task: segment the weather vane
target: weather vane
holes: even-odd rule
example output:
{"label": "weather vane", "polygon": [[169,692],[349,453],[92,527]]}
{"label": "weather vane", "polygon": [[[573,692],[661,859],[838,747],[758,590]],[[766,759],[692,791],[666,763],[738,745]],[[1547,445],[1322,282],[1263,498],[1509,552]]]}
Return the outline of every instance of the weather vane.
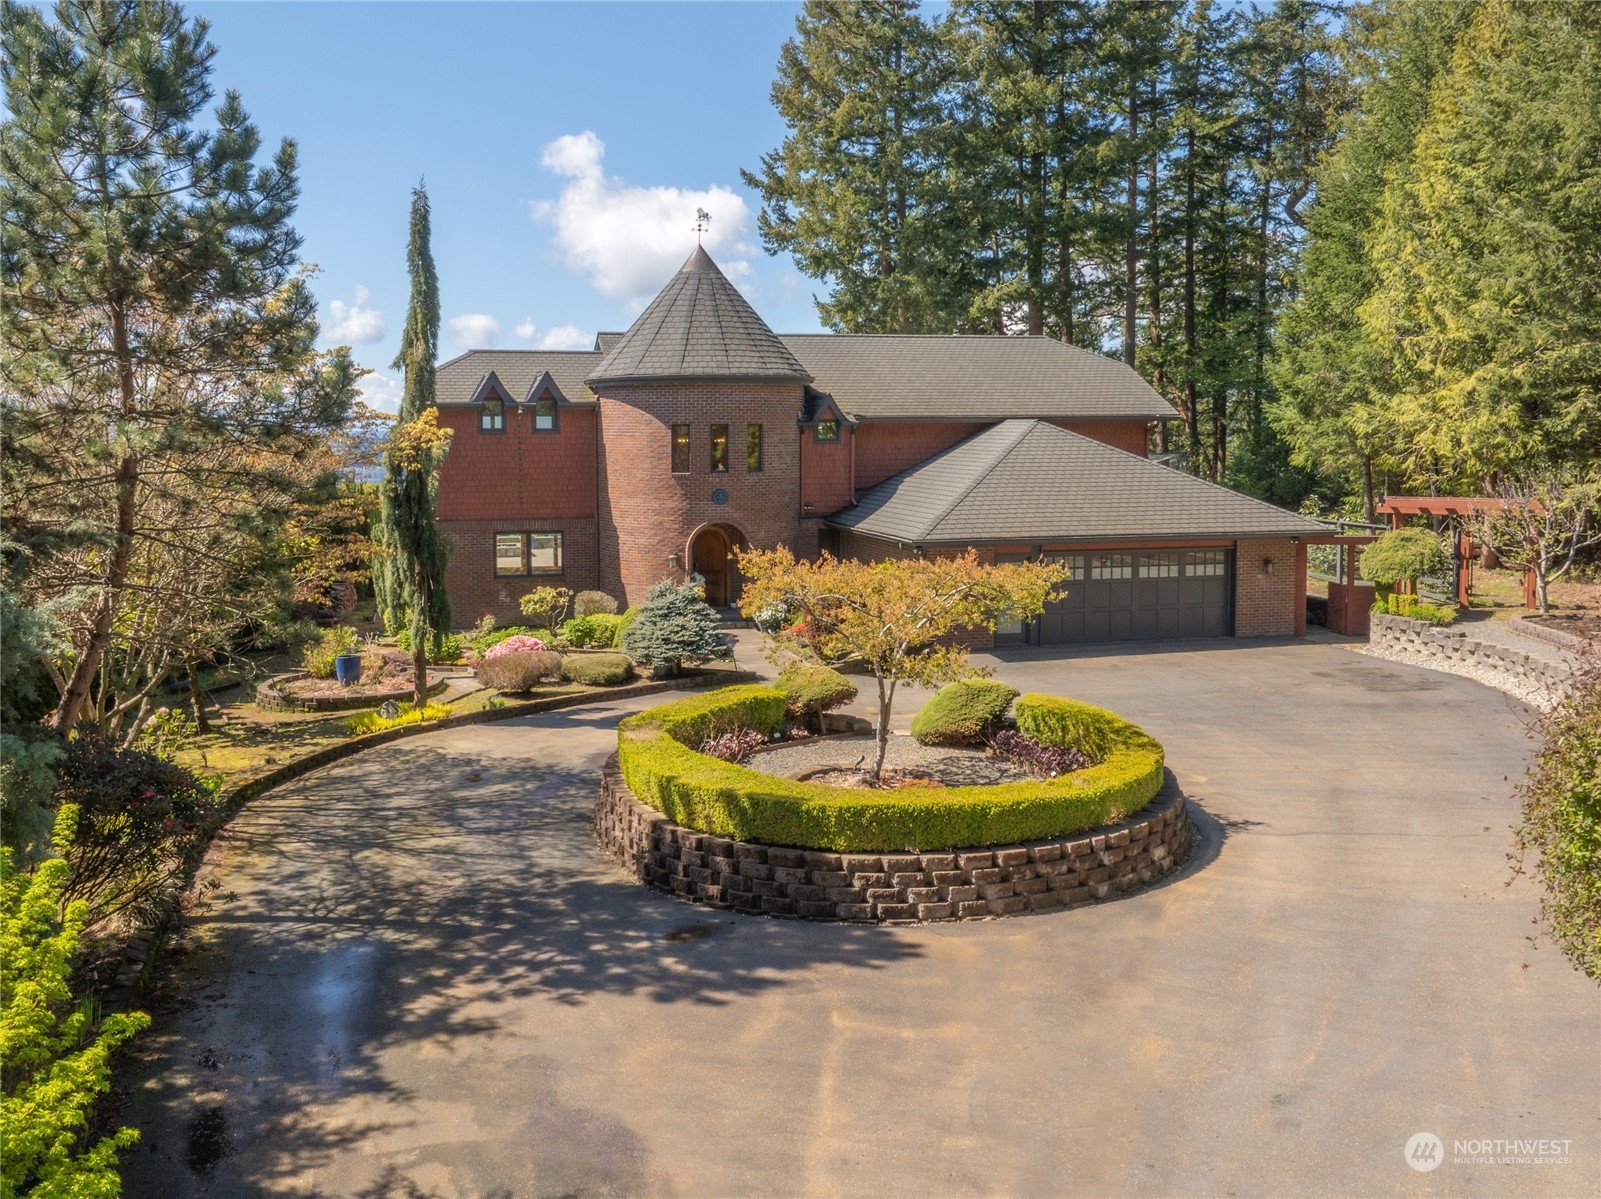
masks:
{"label": "weather vane", "polygon": [[699,245],[704,232],[709,231],[710,215],[704,208],[697,208],[696,219],[693,229],[697,234],[697,244]]}

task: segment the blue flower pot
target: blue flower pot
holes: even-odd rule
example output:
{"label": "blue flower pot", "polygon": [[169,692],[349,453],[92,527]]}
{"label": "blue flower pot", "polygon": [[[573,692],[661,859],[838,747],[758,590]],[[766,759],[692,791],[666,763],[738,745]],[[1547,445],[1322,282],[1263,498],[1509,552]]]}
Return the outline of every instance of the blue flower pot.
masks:
{"label": "blue flower pot", "polygon": [[359,682],[362,671],[362,657],[358,654],[337,655],[334,662],[336,679],[341,686],[350,686]]}

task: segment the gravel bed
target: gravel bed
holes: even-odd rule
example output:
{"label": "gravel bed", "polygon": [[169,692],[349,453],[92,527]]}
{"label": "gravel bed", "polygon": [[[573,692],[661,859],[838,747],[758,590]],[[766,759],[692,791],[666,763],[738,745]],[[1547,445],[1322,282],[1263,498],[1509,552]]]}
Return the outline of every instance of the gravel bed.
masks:
{"label": "gravel bed", "polygon": [[1487,614],[1481,617],[1475,614],[1458,620],[1450,629],[1463,632],[1467,638],[1515,650],[1555,665],[1571,665],[1574,657],[1571,653],[1553,644],[1514,631],[1508,622],[1495,619]]}
{"label": "gravel bed", "polygon": [[[893,734],[889,738],[885,761],[887,767],[927,771],[948,785],[987,785],[1021,780],[1033,777],[1005,759],[979,751],[953,748],[923,746],[910,736]],[[875,739],[869,736],[796,741],[779,748],[751,755],[744,764],[751,769],[781,777],[789,777],[799,772],[831,766],[850,767],[862,756],[870,763],[875,750]]]}
{"label": "gravel bed", "polygon": [[1417,666],[1474,680],[1510,695],[1538,709],[1546,710],[1553,706],[1555,698],[1546,688],[1528,685],[1514,678],[1507,672],[1489,669],[1473,662],[1449,661],[1432,656],[1402,652],[1380,647],[1371,643],[1364,646],[1353,646],[1357,651],[1383,660]]}

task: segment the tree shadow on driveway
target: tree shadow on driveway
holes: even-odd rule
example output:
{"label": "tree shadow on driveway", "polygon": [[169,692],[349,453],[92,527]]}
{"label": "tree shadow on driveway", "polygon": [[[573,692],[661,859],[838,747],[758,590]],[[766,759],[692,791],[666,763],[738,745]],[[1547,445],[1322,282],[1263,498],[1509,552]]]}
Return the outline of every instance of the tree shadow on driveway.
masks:
{"label": "tree shadow on driveway", "polygon": [[[602,857],[589,830],[599,759],[563,766],[510,755],[405,744],[362,756],[257,799],[224,835],[207,905],[187,919],[157,1007],[158,1025],[125,1074],[130,1119],[146,1137],[130,1161],[129,1194],[305,1194],[307,1172],[400,1140],[425,1145],[430,1135],[422,1110],[439,1096],[473,1089],[473,1080],[451,1074],[476,1043],[516,1057],[530,1054],[526,1022],[542,1003],[571,1008],[622,995],[667,1005],[725,1006],[802,981],[819,968],[882,970],[923,954],[914,937],[896,930],[746,919],[684,904],[640,887]],[[615,1121],[604,1113],[566,1110],[548,1095],[537,1114],[544,1136],[571,1123],[588,1135]],[[629,1130],[610,1126],[603,1139],[618,1152],[616,1184],[629,1189]],[[197,1168],[193,1146],[197,1126],[207,1129],[218,1148]],[[334,1105],[364,1116],[351,1125],[307,1113]],[[529,1057],[526,1067],[536,1082],[544,1059]],[[474,1175],[483,1193],[495,1189],[494,1177]],[[427,1070],[395,1072],[396,1058]],[[476,1165],[454,1162],[453,1177]]]}

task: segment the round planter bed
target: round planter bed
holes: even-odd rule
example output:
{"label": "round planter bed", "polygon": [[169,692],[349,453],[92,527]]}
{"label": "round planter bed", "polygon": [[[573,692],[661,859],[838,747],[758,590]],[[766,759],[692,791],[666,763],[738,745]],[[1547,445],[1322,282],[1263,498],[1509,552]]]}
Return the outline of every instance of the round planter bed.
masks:
{"label": "round planter bed", "polygon": [[1069,775],[995,785],[874,791],[779,778],[708,757],[688,747],[733,724],[776,732],[783,719],[783,693],[760,686],[732,688],[643,711],[619,726],[619,752],[604,769],[594,825],[602,847],[640,882],[686,898],[740,911],[831,920],[927,920],[989,917],[1087,903],[1141,888],[1177,868],[1189,850],[1191,832],[1183,797],[1166,777],[1160,744],[1110,712],[1050,696],[1023,696],[1017,706],[1019,726],[1029,737],[1084,748],[1097,764]]}
{"label": "round planter bed", "polygon": [[[348,711],[380,706],[387,701],[405,702],[413,698],[414,686],[409,678],[403,684],[381,687],[352,686],[335,692],[319,694],[297,694],[293,684],[310,678],[309,671],[297,670],[269,677],[257,686],[255,697],[257,705],[264,710],[321,712]],[[435,696],[448,686],[447,679],[430,670],[427,695]]]}

